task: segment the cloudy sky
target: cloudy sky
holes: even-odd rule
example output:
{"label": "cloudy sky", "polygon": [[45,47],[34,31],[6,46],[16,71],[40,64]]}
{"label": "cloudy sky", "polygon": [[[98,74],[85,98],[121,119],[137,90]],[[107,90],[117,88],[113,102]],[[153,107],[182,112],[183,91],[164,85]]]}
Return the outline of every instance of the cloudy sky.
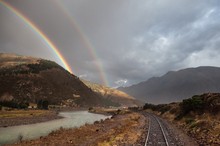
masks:
{"label": "cloudy sky", "polygon": [[[160,76],[171,70],[176,70],[188,67],[207,66],[220,66],[220,0],[160,0],[75,0],[7,0],[6,2],[12,5],[35,24],[41,31],[45,33],[56,46],[67,61],[76,75],[88,80],[99,83],[104,84],[103,77],[107,80],[109,86],[115,87],[120,85],[125,86],[144,81],[153,76]],[[18,17],[11,11],[0,3],[0,52],[7,53],[16,53],[21,55],[25,55],[38,57],[53,60],[62,65],[62,63],[53,51],[45,44],[43,40]]]}

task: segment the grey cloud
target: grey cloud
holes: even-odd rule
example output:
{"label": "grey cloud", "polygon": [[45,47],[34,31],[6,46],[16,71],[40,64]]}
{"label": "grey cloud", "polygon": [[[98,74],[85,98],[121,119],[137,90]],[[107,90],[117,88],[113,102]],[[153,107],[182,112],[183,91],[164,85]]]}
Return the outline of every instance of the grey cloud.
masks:
{"label": "grey cloud", "polygon": [[[147,0],[110,0],[60,0],[60,3],[64,5],[69,13],[75,20],[81,28],[81,32],[87,37],[99,59],[96,60],[87,47],[83,38],[80,38],[79,30],[72,24],[67,16],[61,9],[60,4],[52,0],[26,0],[14,1],[10,0],[9,2],[23,13],[38,25],[60,49],[60,51],[64,56],[72,67],[75,74],[84,78],[98,83],[102,83],[99,71],[96,64],[100,60],[109,83],[113,87],[117,86],[127,79],[127,81],[122,84],[126,86],[146,80],[153,76],[160,76],[170,70],[177,70],[186,67],[208,65],[220,66],[220,51],[219,47],[220,41],[220,21],[219,17],[220,1],[216,0],[205,1],[197,0],[182,0],[178,1],[174,0],[167,0],[161,1]],[[61,64],[52,51],[46,48],[45,44],[31,31],[24,27],[22,22],[14,16],[2,6],[0,6],[0,23],[0,44],[1,52],[12,52],[27,55],[31,55],[54,60]]]}

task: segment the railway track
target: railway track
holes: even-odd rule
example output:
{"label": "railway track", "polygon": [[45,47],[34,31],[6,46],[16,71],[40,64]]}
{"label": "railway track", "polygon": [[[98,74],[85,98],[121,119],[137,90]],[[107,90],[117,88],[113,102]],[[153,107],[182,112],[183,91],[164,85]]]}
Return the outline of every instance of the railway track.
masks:
{"label": "railway track", "polygon": [[144,146],[181,146],[183,145],[177,137],[173,134],[171,129],[169,129],[168,125],[160,118],[154,114],[146,113],[145,116],[147,116],[149,119],[149,126],[147,135],[146,140]]}

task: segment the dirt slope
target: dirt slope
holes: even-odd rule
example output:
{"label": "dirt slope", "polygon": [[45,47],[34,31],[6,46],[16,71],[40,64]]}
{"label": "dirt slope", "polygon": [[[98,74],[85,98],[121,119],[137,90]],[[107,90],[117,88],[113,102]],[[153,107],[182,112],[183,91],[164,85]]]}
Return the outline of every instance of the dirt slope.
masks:
{"label": "dirt slope", "polygon": [[82,82],[83,82],[90,88],[95,92],[100,95],[104,98],[108,99],[114,102],[118,103],[122,106],[137,106],[142,104],[133,97],[129,95],[124,92],[120,91],[119,90],[108,87],[94,83],[88,81],[82,80]]}

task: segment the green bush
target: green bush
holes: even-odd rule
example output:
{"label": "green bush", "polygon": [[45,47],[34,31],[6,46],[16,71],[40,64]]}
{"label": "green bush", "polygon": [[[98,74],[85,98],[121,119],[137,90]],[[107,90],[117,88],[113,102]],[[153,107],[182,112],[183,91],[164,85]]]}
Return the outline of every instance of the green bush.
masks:
{"label": "green bush", "polygon": [[183,100],[183,101],[181,105],[181,111],[185,114],[189,113],[191,111],[195,111],[199,112],[197,111],[202,111],[205,105],[204,101],[198,96],[193,96],[192,98]]}
{"label": "green bush", "polygon": [[172,108],[169,112],[172,114],[174,114],[178,113],[178,108]]}
{"label": "green bush", "polygon": [[200,114],[204,112],[205,107],[205,103],[200,96],[196,95],[191,98],[183,100],[181,104],[180,105],[180,112],[176,118],[174,119],[178,120],[182,118],[184,116],[191,112],[191,111],[196,112]]}
{"label": "green bush", "polygon": [[170,110],[171,108],[169,105],[165,104],[154,105],[152,104],[146,103],[143,107],[144,111],[146,109],[152,109],[150,110],[161,112],[161,115]]}
{"label": "green bush", "polygon": [[185,121],[186,124],[190,124],[196,121],[192,118],[186,118]]}
{"label": "green bush", "polygon": [[48,100],[44,100],[40,99],[37,103],[38,110],[39,109],[48,109],[49,103],[49,101]]}
{"label": "green bush", "polygon": [[20,104],[19,102],[19,108],[24,109],[28,108],[29,104],[30,103],[25,102],[21,102]]}
{"label": "green bush", "polygon": [[166,105],[162,106],[159,110],[161,113],[161,115],[170,110],[172,108],[170,106]]}
{"label": "green bush", "polygon": [[152,109],[152,111],[155,107],[155,105],[147,103],[143,106],[143,110],[150,109]]}
{"label": "green bush", "polygon": [[28,102],[19,102],[15,100],[10,100],[12,101],[2,101],[0,102],[0,106],[10,107],[13,108],[24,109],[28,108],[29,104]]}

